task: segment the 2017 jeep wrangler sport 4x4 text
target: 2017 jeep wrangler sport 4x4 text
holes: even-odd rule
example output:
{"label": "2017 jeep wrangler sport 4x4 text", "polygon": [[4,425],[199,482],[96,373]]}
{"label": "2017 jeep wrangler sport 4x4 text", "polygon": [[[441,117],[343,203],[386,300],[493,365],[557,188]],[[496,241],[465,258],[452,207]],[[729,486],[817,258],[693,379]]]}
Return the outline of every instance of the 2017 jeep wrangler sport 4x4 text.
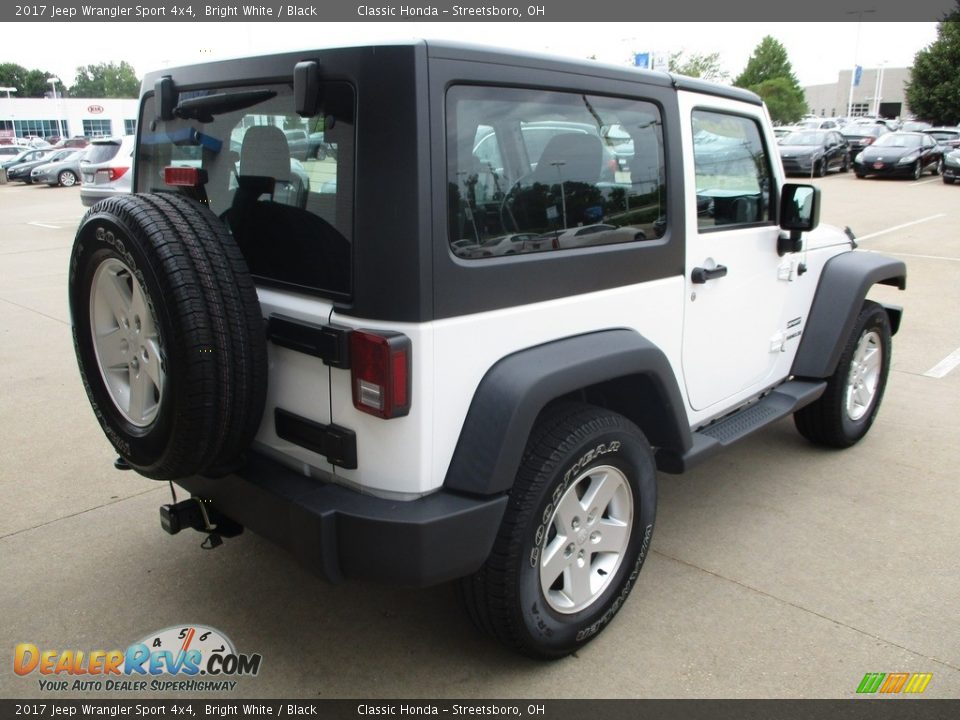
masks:
{"label": "2017 jeep wrangler sport 4x4 text", "polygon": [[881,402],[901,311],[865,299],[873,283],[905,287],[904,263],[856,250],[851,234],[818,223],[819,191],[810,185],[785,184],[765,106],[750,92],[660,73],[433,43],[418,42],[287,54],[189,66],[147,76],[142,93],[135,158],[135,194],[100,201],[81,221],[72,254],[68,287],[78,364],[93,410],[124,463],[147,477],[178,482],[192,497],[160,509],[165,530],[196,528],[216,542],[247,527],[292,551],[301,562],[333,581],[355,576],[422,586],[456,579],[475,624],[522,653],[549,658],[566,655],[605,629],[628,596],[649,551],[657,502],[656,472],[680,473],[735,441],[791,413],[801,434],[819,445],[850,447],[868,432]]}

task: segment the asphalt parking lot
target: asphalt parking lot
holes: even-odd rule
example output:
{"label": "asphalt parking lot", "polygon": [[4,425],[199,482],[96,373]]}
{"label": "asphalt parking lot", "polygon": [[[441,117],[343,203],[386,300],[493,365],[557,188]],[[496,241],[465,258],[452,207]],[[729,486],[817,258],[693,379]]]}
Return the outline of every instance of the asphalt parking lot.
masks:
{"label": "asphalt parking lot", "polygon": [[112,469],[114,456],[93,417],[76,373],[66,301],[67,263],[74,230],[83,213],[77,189],[0,185],[0,458],[0,698],[43,697],[36,676],[17,677],[11,661],[16,643],[31,642],[44,649],[120,649],[160,628],[189,623],[209,624],[230,636],[239,651],[263,654],[263,669],[224,697],[380,698],[851,697],[866,672],[932,672],[924,697],[960,698],[960,482],[960,368],[949,369],[960,353],[960,188],[927,176],[920,181],[856,180],[851,173],[817,180],[823,191],[822,221],[852,226],[865,250],[895,254],[909,263],[908,289],[877,288],[875,296],[906,307],[902,329],[894,340],[893,368],[879,419],[863,443],[836,453],[811,447],[784,420],[686,476],[661,476],[658,522],[649,559],[630,600],[608,630],[575,656],[549,664],[517,658],[472,629],[450,585],[415,591],[355,582],[332,587],[308,574],[290,556],[250,532],[208,552],[195,532],[169,537],[159,527],[157,508],[170,498],[166,485]]}

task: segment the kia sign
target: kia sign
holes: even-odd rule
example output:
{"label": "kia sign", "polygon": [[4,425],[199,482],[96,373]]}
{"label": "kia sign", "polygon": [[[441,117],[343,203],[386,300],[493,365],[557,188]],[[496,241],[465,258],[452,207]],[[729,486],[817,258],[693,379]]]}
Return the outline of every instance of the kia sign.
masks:
{"label": "kia sign", "polygon": [[104,112],[104,108],[99,105],[90,105],[87,109],[88,113],[93,114],[101,114]]}

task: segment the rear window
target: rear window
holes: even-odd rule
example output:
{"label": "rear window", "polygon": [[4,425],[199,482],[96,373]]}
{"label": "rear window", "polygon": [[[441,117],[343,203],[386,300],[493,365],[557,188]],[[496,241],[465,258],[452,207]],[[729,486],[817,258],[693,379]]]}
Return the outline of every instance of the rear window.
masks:
{"label": "rear window", "polygon": [[665,234],[667,202],[661,115],[657,105],[640,100],[525,89],[467,86],[452,87],[447,94],[448,122],[447,128],[449,241],[454,254],[471,259],[660,239]]}
{"label": "rear window", "polygon": [[120,147],[120,142],[114,143],[92,143],[87,150],[86,162],[97,164],[106,162],[114,158],[117,154]]}
{"label": "rear window", "polygon": [[[180,94],[179,100],[200,103],[192,118],[157,119],[152,96],[144,102],[137,167],[137,189],[141,192],[178,192],[208,204],[211,210],[226,221],[254,276],[264,281],[339,298],[350,296],[353,225],[354,91],[348,83],[328,82],[321,87],[322,107],[316,117],[302,118],[295,112],[292,88],[287,84],[267,84],[239,89],[208,88]],[[202,187],[167,186],[163,175],[166,167],[192,167],[204,170]],[[246,98],[234,103],[212,100],[208,108],[202,98],[235,94]]]}

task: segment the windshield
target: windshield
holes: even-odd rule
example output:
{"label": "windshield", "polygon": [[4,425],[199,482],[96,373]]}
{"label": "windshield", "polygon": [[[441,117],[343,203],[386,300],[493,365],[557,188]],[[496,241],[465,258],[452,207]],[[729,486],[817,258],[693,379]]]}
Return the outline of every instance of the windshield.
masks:
{"label": "windshield", "polygon": [[945,141],[956,140],[960,135],[960,130],[956,131],[928,131],[927,134],[939,141]]}
{"label": "windshield", "polygon": [[820,132],[795,132],[785,136],[779,140],[781,145],[804,146],[821,146],[824,142],[825,134]]}
{"label": "windshield", "polygon": [[[313,117],[301,118],[295,110],[292,88],[287,83],[236,89],[213,88],[180,93],[173,120],[159,119],[151,96],[145,101],[138,128],[142,128],[137,165],[138,192],[177,192],[207,204],[213,212],[226,221],[254,276],[270,283],[289,285],[326,295],[345,298],[350,292],[353,221],[354,93],[349,83],[329,82],[322,85],[323,108]],[[174,167],[202,169],[196,184],[167,186],[164,169]]]}
{"label": "windshield", "polygon": [[877,137],[884,132],[884,128],[875,124],[874,126],[857,126],[847,129],[846,127],[842,132],[842,134],[847,137]]}
{"label": "windshield", "polygon": [[889,147],[912,148],[920,148],[922,137],[917,135],[892,133],[881,137],[873,143],[873,147]]}

